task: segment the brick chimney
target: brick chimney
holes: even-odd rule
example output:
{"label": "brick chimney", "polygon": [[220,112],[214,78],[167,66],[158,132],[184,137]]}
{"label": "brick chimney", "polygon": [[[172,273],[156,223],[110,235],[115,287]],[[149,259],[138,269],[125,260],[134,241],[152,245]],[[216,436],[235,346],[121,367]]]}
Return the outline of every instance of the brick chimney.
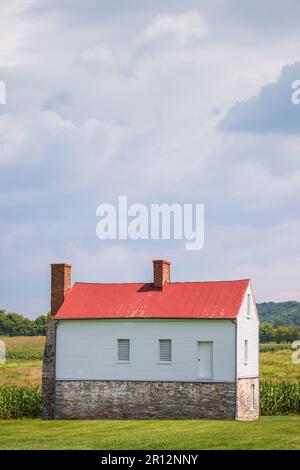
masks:
{"label": "brick chimney", "polygon": [[153,260],[153,283],[155,288],[160,288],[161,290],[166,282],[170,282],[170,262],[166,260]]}
{"label": "brick chimney", "polygon": [[60,264],[51,264],[51,314],[54,315],[56,314],[63,303],[68,292],[70,288],[71,282],[71,265],[62,263]]}

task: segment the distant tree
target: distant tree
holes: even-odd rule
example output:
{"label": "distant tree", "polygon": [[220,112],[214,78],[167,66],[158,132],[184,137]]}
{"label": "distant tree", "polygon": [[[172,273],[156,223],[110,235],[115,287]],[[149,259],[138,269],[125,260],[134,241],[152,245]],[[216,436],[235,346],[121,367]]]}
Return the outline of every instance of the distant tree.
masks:
{"label": "distant tree", "polygon": [[8,334],[5,322],[6,318],[6,311],[4,310],[0,310],[0,335],[5,336]]}
{"label": "distant tree", "polygon": [[260,342],[262,343],[271,342],[275,342],[279,343],[286,342],[290,343],[300,338],[300,328],[294,327],[284,326],[280,326],[276,328],[272,325],[267,323],[262,323],[260,326]]}
{"label": "distant tree", "polygon": [[275,329],[275,340],[277,343],[286,342],[292,342],[300,337],[298,328],[282,326],[281,326]]}
{"label": "distant tree", "polygon": [[33,321],[28,319],[21,315],[13,312],[14,313],[7,313],[5,321],[6,328],[10,336],[35,336],[35,326]]}
{"label": "distant tree", "polygon": [[266,323],[262,323],[260,326],[260,342],[264,343],[268,342],[272,342],[275,341],[275,331],[274,327],[270,324]]}
{"label": "distant tree", "polygon": [[4,310],[0,310],[0,335],[5,336],[33,336],[44,335],[46,334],[47,320],[47,315],[42,315],[38,316],[35,320],[31,320],[27,318],[22,315],[12,312],[7,312]]}
{"label": "distant tree", "polygon": [[40,315],[34,320],[36,331],[36,335],[40,336],[44,336],[46,335],[47,323],[47,315]]}

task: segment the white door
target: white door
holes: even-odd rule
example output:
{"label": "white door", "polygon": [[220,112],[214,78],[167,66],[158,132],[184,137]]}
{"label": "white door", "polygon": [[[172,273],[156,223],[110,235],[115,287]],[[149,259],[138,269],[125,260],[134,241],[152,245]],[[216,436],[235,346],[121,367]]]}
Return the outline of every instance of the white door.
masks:
{"label": "white door", "polygon": [[198,342],[198,346],[197,369],[197,377],[204,379],[213,379],[213,342],[204,342],[200,341],[202,342]]}

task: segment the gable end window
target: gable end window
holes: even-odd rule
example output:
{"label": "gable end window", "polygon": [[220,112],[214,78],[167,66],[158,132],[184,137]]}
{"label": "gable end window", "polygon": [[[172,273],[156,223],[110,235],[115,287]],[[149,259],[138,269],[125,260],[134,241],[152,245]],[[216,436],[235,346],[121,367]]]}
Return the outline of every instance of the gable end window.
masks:
{"label": "gable end window", "polygon": [[159,362],[170,363],[172,360],[172,343],[170,339],[160,339],[159,342]]}
{"label": "gable end window", "polygon": [[248,294],[247,297],[247,319],[250,319],[250,314],[251,298],[251,294]]}
{"label": "gable end window", "polygon": [[118,351],[117,358],[118,356],[118,361],[123,362],[129,362],[130,358],[130,340],[128,339],[118,339]]}
{"label": "gable end window", "polygon": [[248,363],[248,341],[246,338],[244,341],[244,364],[247,365]]}

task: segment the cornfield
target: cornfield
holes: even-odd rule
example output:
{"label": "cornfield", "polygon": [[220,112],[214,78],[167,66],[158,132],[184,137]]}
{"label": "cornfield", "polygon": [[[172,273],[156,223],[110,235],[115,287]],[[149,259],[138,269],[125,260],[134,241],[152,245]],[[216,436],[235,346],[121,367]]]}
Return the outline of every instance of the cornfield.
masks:
{"label": "cornfield", "polygon": [[9,385],[0,387],[0,419],[35,418],[40,417],[42,412],[41,387],[32,387]]}
{"label": "cornfield", "polygon": [[300,381],[283,381],[277,382],[264,380],[260,382],[260,399],[261,415],[276,415],[285,414],[300,413]]}

